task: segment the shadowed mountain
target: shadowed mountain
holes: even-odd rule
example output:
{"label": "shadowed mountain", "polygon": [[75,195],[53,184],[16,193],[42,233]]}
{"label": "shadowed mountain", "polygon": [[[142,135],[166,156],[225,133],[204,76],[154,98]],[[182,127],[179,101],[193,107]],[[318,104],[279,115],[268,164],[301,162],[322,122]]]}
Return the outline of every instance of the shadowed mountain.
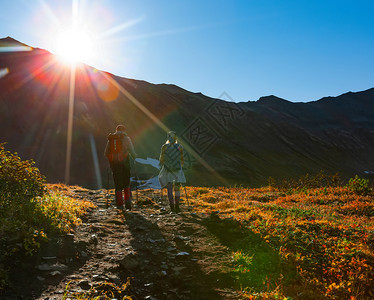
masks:
{"label": "shadowed mountain", "polygon": [[[24,159],[32,159],[50,182],[64,182],[66,156],[69,103],[73,103],[73,123],[70,183],[96,188],[102,183],[106,185],[107,163],[103,153],[108,133],[113,131],[117,124],[124,123],[140,157],[158,157],[160,149],[166,138],[165,130],[172,129],[177,132],[186,151],[186,172],[188,184],[215,185],[239,183],[253,185],[265,184],[268,177],[294,177],[307,173],[315,173],[323,169],[329,172],[339,172],[348,177],[374,170],[374,89],[355,93],[350,92],[337,97],[330,97],[307,103],[295,103],[273,96],[262,97],[258,101],[237,103],[211,98],[199,93],[192,93],[174,85],[156,84],[118,77],[83,64],[78,64],[73,73],[71,68],[57,60],[55,56],[45,50],[31,48],[9,37],[0,40],[0,109],[1,125],[0,132],[1,142],[8,142],[6,149],[17,152]],[[137,172],[146,179],[148,174],[137,165]]]}

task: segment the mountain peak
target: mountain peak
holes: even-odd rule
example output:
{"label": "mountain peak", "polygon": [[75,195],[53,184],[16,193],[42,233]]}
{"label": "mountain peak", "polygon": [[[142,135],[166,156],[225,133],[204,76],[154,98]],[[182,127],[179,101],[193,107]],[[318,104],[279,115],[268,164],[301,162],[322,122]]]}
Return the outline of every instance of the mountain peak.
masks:
{"label": "mountain peak", "polygon": [[267,104],[284,103],[290,103],[290,101],[278,97],[273,95],[268,95],[270,96],[264,96],[259,98],[257,102],[260,103]]}
{"label": "mountain peak", "polygon": [[3,47],[16,47],[20,46],[25,47],[31,47],[9,36],[8,37],[0,39],[0,46]]}

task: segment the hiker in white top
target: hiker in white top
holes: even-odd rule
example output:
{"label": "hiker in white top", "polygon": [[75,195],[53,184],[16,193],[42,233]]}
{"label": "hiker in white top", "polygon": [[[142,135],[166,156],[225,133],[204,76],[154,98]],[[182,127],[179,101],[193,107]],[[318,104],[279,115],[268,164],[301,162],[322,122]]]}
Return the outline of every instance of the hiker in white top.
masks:
{"label": "hiker in white top", "polygon": [[[171,211],[176,212],[180,212],[179,201],[180,203],[180,190],[181,184],[186,182],[184,173],[182,169],[184,162],[183,147],[178,143],[175,131],[171,131],[167,133],[167,139],[166,143],[162,146],[159,160],[162,167],[159,174],[159,181],[162,188],[167,187],[168,197]],[[173,187],[175,194],[175,199],[173,196]]]}

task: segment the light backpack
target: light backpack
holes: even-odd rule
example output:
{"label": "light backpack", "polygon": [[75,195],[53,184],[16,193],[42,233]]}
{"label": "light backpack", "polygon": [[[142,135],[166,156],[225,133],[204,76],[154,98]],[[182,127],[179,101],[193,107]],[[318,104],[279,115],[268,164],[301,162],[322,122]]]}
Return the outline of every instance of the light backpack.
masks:
{"label": "light backpack", "polygon": [[166,148],[164,154],[164,164],[165,168],[169,171],[177,171],[181,169],[181,165],[180,156],[179,144],[166,144]]}

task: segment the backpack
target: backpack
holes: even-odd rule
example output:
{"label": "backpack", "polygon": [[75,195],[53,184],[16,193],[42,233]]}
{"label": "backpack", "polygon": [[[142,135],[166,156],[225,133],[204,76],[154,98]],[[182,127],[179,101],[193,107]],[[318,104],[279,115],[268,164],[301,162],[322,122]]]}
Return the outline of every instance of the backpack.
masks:
{"label": "backpack", "polygon": [[108,137],[109,148],[108,155],[108,159],[110,163],[112,163],[123,162],[128,156],[128,151],[126,143],[124,143],[124,137],[127,135],[120,133],[122,134],[118,134],[111,133]]}
{"label": "backpack", "polygon": [[179,149],[179,144],[166,144],[166,148],[164,154],[164,164],[165,168],[169,171],[177,171],[181,169],[180,154],[181,156]]}

